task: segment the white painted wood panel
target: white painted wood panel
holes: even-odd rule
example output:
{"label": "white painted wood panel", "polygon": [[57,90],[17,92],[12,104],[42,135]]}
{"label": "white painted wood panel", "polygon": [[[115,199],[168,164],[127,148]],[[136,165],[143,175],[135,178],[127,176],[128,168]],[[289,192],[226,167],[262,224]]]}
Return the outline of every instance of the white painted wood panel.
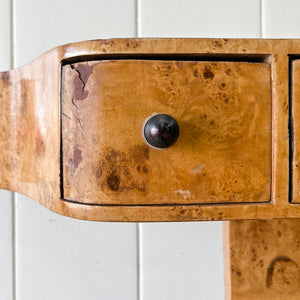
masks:
{"label": "white painted wood panel", "polygon": [[122,299],[131,300],[137,299],[137,266],[136,261],[137,253],[135,224],[105,223],[89,222],[60,216],[50,212],[38,204],[33,203],[31,199],[19,196],[17,204],[17,216],[16,220],[17,236],[16,248],[17,252],[16,268],[17,276],[17,287],[16,292],[17,300],[25,299],[36,300],[51,300],[58,299],[67,300]]}
{"label": "white painted wood panel", "polygon": [[10,49],[11,45],[11,37],[10,39],[11,32],[11,28],[10,7],[10,0],[0,0],[0,69],[1,71],[5,71],[10,69],[11,59],[11,53]]}
{"label": "white painted wood panel", "polygon": [[242,37],[258,37],[260,34],[260,0],[228,0],[224,1],[220,0],[164,0],[160,1],[144,0],[139,0],[139,26],[138,31],[140,36],[147,37]]}
{"label": "white painted wood panel", "polygon": [[141,300],[179,300],[186,299],[191,300],[206,299],[224,299],[223,265],[222,242],[222,226],[221,222],[203,222],[201,223],[174,223],[152,224],[143,224],[140,229],[140,235],[141,279],[140,277],[141,286],[140,290],[141,294]]}
{"label": "white painted wood panel", "polygon": [[[140,286],[141,300],[160,299],[168,300],[185,299],[212,299],[217,300],[224,298],[222,222],[203,222],[201,223],[157,224],[141,224],[139,230],[140,234]],[[169,0],[161,1],[139,0],[138,11],[138,32],[140,37],[240,37],[260,37],[261,31],[261,6],[260,0],[251,1],[229,0],[225,1],[217,0],[208,1],[186,0]]]}
{"label": "white painted wood panel", "polygon": [[286,1],[278,0],[262,0],[262,33],[264,38],[300,38],[300,2],[297,0],[284,0]]}
{"label": "white painted wood panel", "polygon": [[[0,267],[0,300],[13,300],[13,286],[14,288],[13,280],[14,276],[13,265],[13,199],[13,193],[4,190],[0,190]],[[11,41],[10,37],[11,31],[10,4],[10,0],[0,0],[0,71],[5,71],[10,69],[11,65],[11,57],[10,53]]]}
{"label": "white painted wood panel", "polygon": [[47,0],[43,1],[35,0],[14,0],[15,4],[15,44],[16,48],[15,59],[17,66],[23,65],[48,50],[59,45],[72,42],[94,39],[117,37],[131,37],[136,35],[136,9],[135,4],[136,0],[111,0],[107,1],[103,0],[88,0],[84,1],[78,0]]}
{"label": "white painted wood panel", "polygon": [[[17,300],[35,300],[60,299],[64,300],[101,299],[137,299],[137,237],[136,224],[100,223],[75,220],[57,215],[49,211],[22,195],[17,195],[16,204],[16,296]],[[15,8],[14,12],[15,20],[15,56],[16,66],[25,64],[43,52],[60,44],[84,40],[99,38],[134,36],[136,31],[135,4],[134,0],[125,1],[121,0],[103,1],[89,0],[85,1],[57,0],[46,1],[32,0],[15,0]]]}
{"label": "white painted wood panel", "polygon": [[13,255],[13,214],[12,203],[13,205],[12,197],[12,193],[4,190],[0,190],[0,267],[0,300],[13,300],[14,290],[14,278]]}

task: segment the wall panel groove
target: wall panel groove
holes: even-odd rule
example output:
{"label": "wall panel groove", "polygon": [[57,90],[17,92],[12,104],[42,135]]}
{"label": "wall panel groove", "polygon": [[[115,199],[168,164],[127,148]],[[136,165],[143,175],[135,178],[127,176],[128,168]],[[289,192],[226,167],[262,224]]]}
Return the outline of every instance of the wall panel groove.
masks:
{"label": "wall panel groove", "polygon": [[[131,224],[90,222],[63,217],[47,210],[25,196],[17,194],[15,203],[16,219],[16,299],[21,300],[54,300],[111,299],[138,300],[138,284],[137,224]],[[15,59],[15,66],[23,65],[48,50],[61,44],[84,40],[117,37],[136,37],[136,0],[116,0],[108,1],[88,0],[84,2],[77,0],[54,0],[50,1],[28,0],[13,0],[15,25],[14,35]]]}
{"label": "wall panel groove", "polygon": [[[14,300],[14,277],[13,258],[14,260],[13,251],[14,246],[13,241],[13,197],[11,192],[1,190],[0,193],[0,263],[1,266],[0,271],[0,300]],[[11,44],[12,46],[11,32],[12,28],[11,9],[11,4],[10,0],[0,0],[0,71],[4,71],[9,70],[12,66],[12,51]]]}
{"label": "wall panel groove", "polygon": [[[166,300],[187,299],[191,300],[196,299],[224,299],[222,228],[222,222],[200,222],[198,223],[184,223],[141,224],[142,237],[140,241],[141,271],[141,300],[160,299]],[[261,33],[261,0],[249,1],[228,0],[223,2],[218,0],[208,1],[185,0],[163,1],[139,0],[139,37],[244,37],[259,37]]]}

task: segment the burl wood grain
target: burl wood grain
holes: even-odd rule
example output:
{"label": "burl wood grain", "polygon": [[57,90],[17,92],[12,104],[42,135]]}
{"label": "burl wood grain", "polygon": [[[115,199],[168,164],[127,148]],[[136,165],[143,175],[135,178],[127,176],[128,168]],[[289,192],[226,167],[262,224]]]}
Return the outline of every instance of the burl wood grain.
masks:
{"label": "burl wood grain", "polygon": [[226,222],[224,234],[225,250],[225,277],[226,299],[265,300],[287,299],[292,300],[300,299],[300,220],[284,219],[282,220],[270,220],[236,221]]}
{"label": "burl wood grain", "polygon": [[59,154],[59,81],[60,74],[57,71],[59,67],[55,51],[50,54],[46,54],[25,67],[7,72],[1,73],[0,80],[0,105],[1,109],[0,118],[1,129],[0,134],[1,161],[0,166],[0,184],[1,188],[19,192],[29,196],[45,206],[54,206],[54,199],[60,199],[59,170],[60,159]]}
{"label": "burl wood grain", "polygon": [[[185,61],[125,60],[109,60],[107,61],[83,62],[63,66],[62,80],[62,120],[64,199],[86,203],[101,204],[162,204],[256,202],[270,202],[271,178],[271,81],[270,64],[264,63]],[[174,117],[180,126],[180,137],[173,147],[162,150],[154,149],[145,143],[142,132],[143,126],[148,117],[156,113],[165,113]]]}
{"label": "burl wood grain", "polygon": [[291,164],[292,172],[291,174],[292,178],[292,188],[291,199],[295,203],[300,203],[300,60],[298,59],[292,61],[292,106],[291,113],[292,121],[292,126],[290,135],[293,140],[292,157],[292,166]]}
{"label": "burl wood grain", "polygon": [[[300,55],[300,40],[212,39],[117,39],[90,41],[66,45],[53,49],[26,66],[0,74],[0,102],[1,106],[0,123],[0,187],[27,195],[49,209],[67,216],[89,220],[108,221],[178,221],[295,218],[300,217],[300,206],[294,202],[289,202],[289,143],[290,139],[288,127],[289,113],[289,59]],[[163,152],[148,148],[135,133],[127,144],[121,138],[115,143],[118,132],[126,135],[142,125],[142,119],[130,106],[136,107],[145,118],[157,111],[156,106],[174,114],[184,131],[175,145]],[[124,84],[133,76],[114,76],[114,83],[107,80],[113,75],[101,71],[122,62],[118,58],[126,59],[128,68],[139,60],[140,66],[134,68],[134,75],[140,78],[134,82],[134,91]],[[61,89],[61,70],[68,67],[69,82],[76,91],[71,108],[76,116],[61,110],[66,91]],[[119,128],[119,112],[128,112],[128,117],[137,127],[129,130],[127,121]],[[152,175],[157,174],[159,167],[164,179],[169,179],[175,188],[168,190],[168,183],[159,182],[155,185]],[[78,142],[82,138],[80,131],[90,143],[96,142],[100,149],[89,149]],[[119,102],[118,88],[125,93],[119,106],[109,105],[109,99]],[[102,97],[93,108],[85,103],[95,98],[94,90]],[[85,122],[90,122],[88,127],[79,119],[76,126],[75,117],[88,112],[91,118],[85,117]],[[65,137],[69,142],[71,154],[64,158]],[[76,128],[74,132],[62,137],[66,125]],[[140,96],[150,93],[145,105],[139,105]],[[192,62],[182,63],[182,67],[177,66],[175,61],[198,60],[194,67]],[[75,180],[78,173],[86,174],[84,183]],[[119,86],[109,92],[92,83],[110,87]],[[238,101],[223,96],[235,91]],[[262,117],[269,126],[271,112],[271,128],[262,128]],[[112,120],[115,113],[116,118],[104,128],[101,120]],[[130,174],[119,174],[113,173],[127,168]],[[232,75],[225,74],[226,64],[233,71]],[[271,94],[271,103],[265,104],[267,92]],[[81,67],[91,63],[89,67],[83,75]],[[154,69],[161,58],[161,71]],[[162,163],[167,153],[171,153],[167,163]],[[147,81],[140,80],[144,68]],[[83,166],[90,166],[93,160],[93,168],[83,171]],[[109,137],[106,141],[100,138],[100,133]],[[243,167],[239,171],[237,161],[242,161]],[[257,158],[260,154],[268,159],[264,161]],[[100,164],[108,162],[106,166],[99,171]],[[136,179],[130,181],[124,178],[129,175]],[[270,197],[267,197],[266,187],[270,187]],[[294,102],[293,112],[297,113],[298,109]],[[238,74],[238,64],[241,68],[241,78]],[[267,174],[271,175],[271,184],[267,180]],[[153,198],[147,194],[153,188]],[[64,193],[68,196],[71,200],[64,200]],[[190,100],[189,105],[183,104],[186,99]],[[145,67],[141,67],[141,62],[146,60]],[[197,139],[188,134],[195,132]],[[295,138],[294,149],[299,146]],[[172,167],[175,176],[170,176]],[[178,149],[185,149],[180,155]],[[205,66],[212,68],[206,72]],[[202,192],[198,184],[201,180]],[[270,137],[272,151],[270,156]],[[158,186],[162,191],[156,193]],[[94,124],[92,118],[98,118]],[[200,102],[204,105],[193,105]],[[201,91],[200,97],[196,91]]]}

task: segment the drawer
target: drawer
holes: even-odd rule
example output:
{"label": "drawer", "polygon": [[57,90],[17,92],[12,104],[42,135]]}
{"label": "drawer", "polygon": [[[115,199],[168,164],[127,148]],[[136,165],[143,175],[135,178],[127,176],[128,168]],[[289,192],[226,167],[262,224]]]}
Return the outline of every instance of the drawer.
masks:
{"label": "drawer", "polygon": [[[87,204],[136,205],[196,204],[233,203],[258,203],[270,201],[271,179],[271,73],[269,64],[249,62],[227,61],[185,61],[129,59],[89,61],[67,64],[62,67],[61,119],[62,141],[61,149],[62,157],[62,187],[63,199]],[[165,149],[156,149],[148,145],[143,136],[143,129],[146,119],[158,113],[171,115],[177,121],[180,131],[177,141],[171,146]]]}

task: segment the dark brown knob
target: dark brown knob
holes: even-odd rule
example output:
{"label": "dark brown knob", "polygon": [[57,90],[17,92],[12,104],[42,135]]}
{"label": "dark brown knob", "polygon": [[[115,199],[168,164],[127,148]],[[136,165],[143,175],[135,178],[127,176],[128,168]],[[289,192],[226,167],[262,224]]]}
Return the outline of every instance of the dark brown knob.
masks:
{"label": "dark brown knob", "polygon": [[179,126],[174,118],[166,114],[156,114],[148,119],[144,126],[144,136],[146,141],[152,146],[156,148],[165,148],[169,147],[175,143],[179,135]]}

